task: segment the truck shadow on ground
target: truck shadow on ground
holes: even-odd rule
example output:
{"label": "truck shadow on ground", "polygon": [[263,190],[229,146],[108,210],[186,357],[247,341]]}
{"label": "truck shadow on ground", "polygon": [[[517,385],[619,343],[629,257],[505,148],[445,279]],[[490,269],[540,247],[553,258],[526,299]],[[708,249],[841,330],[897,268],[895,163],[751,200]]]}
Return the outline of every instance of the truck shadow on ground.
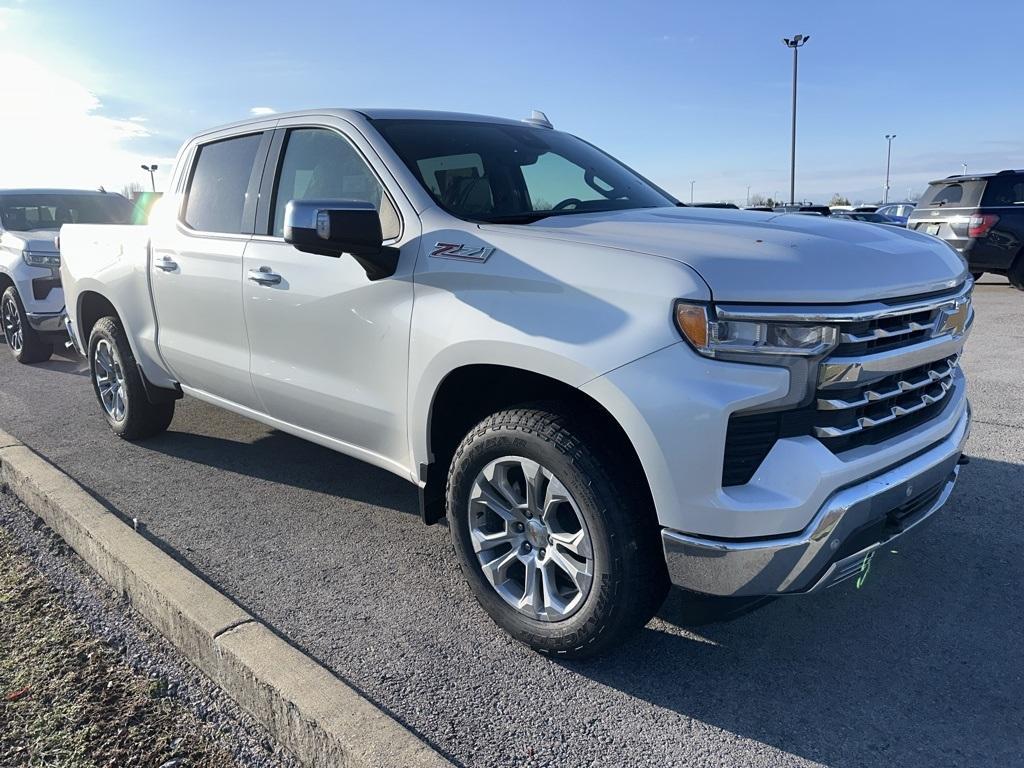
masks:
{"label": "truck shadow on ground", "polygon": [[[391,508],[419,516],[416,490],[410,483],[386,471],[374,468],[356,459],[345,456],[318,445],[275,430],[271,430],[249,442],[244,442],[186,431],[170,431],[141,444],[147,449],[176,458],[218,469],[305,490]],[[251,422],[253,430],[265,430],[259,424]]]}
{"label": "truck shadow on ground", "polygon": [[827,765],[1019,765],[1024,753],[1024,685],[1020,672],[1022,609],[1018,587],[1024,580],[1024,565],[1019,556],[1024,539],[1017,521],[1024,492],[1024,466],[973,458],[949,504],[931,524],[884,559],[876,559],[872,576],[859,591],[851,584],[838,586],[820,596],[715,605],[674,591],[655,620],[634,640],[610,656],[587,663],[565,664],[573,672],[658,706]]}

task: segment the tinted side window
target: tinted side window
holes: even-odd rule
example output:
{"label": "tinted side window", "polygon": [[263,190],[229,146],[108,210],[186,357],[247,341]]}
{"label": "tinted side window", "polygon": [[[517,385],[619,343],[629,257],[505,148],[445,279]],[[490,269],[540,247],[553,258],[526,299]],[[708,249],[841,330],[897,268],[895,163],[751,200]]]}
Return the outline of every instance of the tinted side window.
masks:
{"label": "tinted side window", "polygon": [[983,206],[1007,206],[1024,205],[1024,176],[1007,175],[994,177],[989,179],[983,197]]}
{"label": "tinted side window", "polygon": [[273,235],[282,237],[285,208],[289,200],[337,199],[372,203],[379,210],[384,240],[395,238],[400,235],[400,222],[395,210],[377,178],[359,153],[345,138],[331,130],[316,128],[291,129],[287,138],[274,197]]}
{"label": "tinted side window", "polygon": [[185,214],[185,224],[198,231],[226,233],[241,233],[247,192],[262,134],[253,134],[203,145],[199,150],[188,192]]}

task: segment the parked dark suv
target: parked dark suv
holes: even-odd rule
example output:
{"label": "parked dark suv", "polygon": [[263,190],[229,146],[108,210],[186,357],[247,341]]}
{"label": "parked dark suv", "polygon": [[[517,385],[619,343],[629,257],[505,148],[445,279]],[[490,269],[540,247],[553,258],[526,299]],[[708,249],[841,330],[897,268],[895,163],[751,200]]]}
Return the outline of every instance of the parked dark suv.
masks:
{"label": "parked dark suv", "polygon": [[908,228],[936,236],[946,241],[966,258],[975,279],[988,272],[1007,276],[1013,286],[1024,291],[1024,170],[1005,170],[997,173],[950,177],[932,182],[908,220]]}

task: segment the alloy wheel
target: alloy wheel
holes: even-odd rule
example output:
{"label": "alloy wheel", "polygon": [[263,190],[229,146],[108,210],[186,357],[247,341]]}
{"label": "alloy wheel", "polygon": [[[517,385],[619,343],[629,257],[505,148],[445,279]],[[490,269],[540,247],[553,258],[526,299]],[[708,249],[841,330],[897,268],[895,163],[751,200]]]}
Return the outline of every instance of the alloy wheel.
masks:
{"label": "alloy wheel", "polygon": [[2,319],[4,334],[8,344],[15,354],[20,354],[24,344],[24,332],[19,311],[15,299],[9,294],[4,298],[0,314]]}
{"label": "alloy wheel", "polygon": [[114,421],[119,422],[125,419],[127,411],[127,395],[124,375],[120,362],[108,340],[100,339],[96,345],[93,357],[93,367],[95,380],[98,388],[101,402],[106,412]]}
{"label": "alloy wheel", "polygon": [[549,622],[565,620],[579,610],[589,594],[594,574],[594,551],[589,530],[578,505],[566,488],[549,469],[525,457],[505,456],[489,463],[478,474],[471,489],[468,513],[470,538],[484,577],[507,604],[532,619]]}

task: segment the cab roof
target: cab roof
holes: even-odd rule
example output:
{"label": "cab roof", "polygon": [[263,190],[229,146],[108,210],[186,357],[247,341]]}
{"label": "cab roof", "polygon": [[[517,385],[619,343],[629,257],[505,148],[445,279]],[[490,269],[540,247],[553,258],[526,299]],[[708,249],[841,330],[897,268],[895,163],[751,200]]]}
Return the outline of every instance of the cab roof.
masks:
{"label": "cab roof", "polygon": [[250,125],[263,124],[281,119],[298,117],[334,115],[355,123],[364,121],[385,120],[410,120],[476,122],[515,125],[530,125],[528,121],[466,113],[443,111],[404,109],[374,108],[351,108],[327,107],[259,115],[204,130],[194,136],[200,136],[225,130],[240,128]]}

